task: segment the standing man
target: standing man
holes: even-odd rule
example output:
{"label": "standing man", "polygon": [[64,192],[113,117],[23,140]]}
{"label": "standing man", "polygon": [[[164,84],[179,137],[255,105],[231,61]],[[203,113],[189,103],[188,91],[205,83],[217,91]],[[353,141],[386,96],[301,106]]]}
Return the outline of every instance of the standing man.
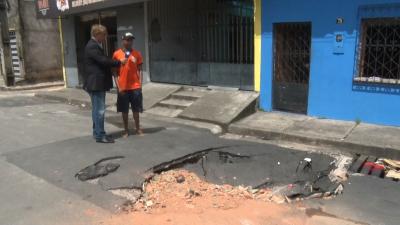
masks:
{"label": "standing man", "polygon": [[114,143],[114,141],[111,137],[107,136],[104,127],[105,105],[105,101],[106,91],[109,91],[113,86],[111,68],[119,66],[126,63],[127,59],[122,59],[118,61],[111,59],[104,55],[103,44],[107,36],[107,28],[101,25],[93,25],[91,31],[92,38],[87,44],[85,48],[85,54],[84,58],[85,62],[84,89],[89,93],[91,100],[92,106],[93,136],[98,143]]}
{"label": "standing man", "polygon": [[123,34],[122,41],[122,48],[116,51],[113,56],[113,59],[119,61],[127,59],[127,63],[121,65],[118,71],[118,87],[119,91],[117,103],[117,111],[122,113],[122,117],[124,124],[125,132],[124,137],[129,136],[128,121],[129,106],[131,106],[135,123],[136,133],[138,135],[142,135],[143,133],[140,127],[139,113],[143,112],[142,80],[142,66],[143,62],[142,58],[141,53],[133,48],[133,41],[135,38],[132,33],[128,33]]}

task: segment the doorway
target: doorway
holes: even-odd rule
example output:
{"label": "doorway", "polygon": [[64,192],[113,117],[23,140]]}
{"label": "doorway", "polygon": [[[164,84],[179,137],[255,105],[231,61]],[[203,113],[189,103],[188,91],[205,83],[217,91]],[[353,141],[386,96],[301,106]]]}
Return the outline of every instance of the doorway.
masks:
{"label": "doorway", "polygon": [[115,11],[105,11],[101,12],[86,14],[78,16],[75,19],[76,38],[77,48],[77,58],[78,66],[79,84],[81,85],[83,84],[84,66],[84,50],[87,43],[91,37],[91,33],[90,35],[92,25],[97,24],[103,25],[107,28],[108,34],[106,42],[104,45],[104,53],[108,56],[112,56],[113,52],[118,48],[117,27],[117,19]]}
{"label": "doorway", "polygon": [[311,34],[312,28],[311,23],[278,23],[273,26],[274,38],[274,66],[273,89],[273,109],[278,110],[306,114],[308,106],[308,97],[310,70],[311,44]]}

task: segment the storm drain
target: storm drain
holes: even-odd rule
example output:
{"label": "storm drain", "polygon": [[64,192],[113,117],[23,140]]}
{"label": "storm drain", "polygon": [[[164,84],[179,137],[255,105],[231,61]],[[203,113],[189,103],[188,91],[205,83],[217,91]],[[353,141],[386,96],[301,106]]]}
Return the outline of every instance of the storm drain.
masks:
{"label": "storm drain", "polygon": [[358,173],[378,177],[384,179],[391,180],[397,182],[400,180],[400,161],[374,157],[375,156],[356,155],[352,164],[349,171],[353,173]]}

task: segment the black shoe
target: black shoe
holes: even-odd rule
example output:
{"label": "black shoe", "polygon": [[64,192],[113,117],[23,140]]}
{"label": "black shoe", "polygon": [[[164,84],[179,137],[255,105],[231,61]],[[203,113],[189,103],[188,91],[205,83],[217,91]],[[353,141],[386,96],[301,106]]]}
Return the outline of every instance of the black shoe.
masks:
{"label": "black shoe", "polygon": [[112,139],[106,136],[100,139],[97,139],[96,142],[99,143],[109,143],[107,144],[111,143],[115,143],[116,142]]}

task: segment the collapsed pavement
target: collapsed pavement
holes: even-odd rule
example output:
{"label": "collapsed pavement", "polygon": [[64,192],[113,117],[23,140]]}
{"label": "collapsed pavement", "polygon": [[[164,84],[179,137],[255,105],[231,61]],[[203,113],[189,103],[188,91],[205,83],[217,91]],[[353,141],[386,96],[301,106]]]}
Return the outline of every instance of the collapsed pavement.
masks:
{"label": "collapsed pavement", "polygon": [[[280,203],[309,198],[328,197],[340,194],[343,190],[343,186],[341,183],[345,178],[343,174],[350,162],[350,158],[341,156],[336,158],[318,153],[302,152],[284,149],[288,154],[283,155],[273,151],[269,152],[251,145],[235,145],[209,148],[192,153],[155,166],[142,173],[146,178],[141,186],[117,188],[111,188],[108,190],[117,195],[122,196],[128,199],[130,206],[143,196],[141,191],[145,191],[145,186],[155,177],[166,172],[181,169],[194,173],[204,181],[212,184],[221,185],[228,185],[231,187],[240,187],[245,189],[252,193],[259,193],[259,190],[264,190],[260,193],[270,192],[267,197],[269,201],[274,201]],[[93,178],[102,177],[108,175],[104,172],[105,164],[98,172],[98,176],[92,174]],[[99,184],[98,180],[92,183]],[[104,160],[115,159],[111,157]]]}

